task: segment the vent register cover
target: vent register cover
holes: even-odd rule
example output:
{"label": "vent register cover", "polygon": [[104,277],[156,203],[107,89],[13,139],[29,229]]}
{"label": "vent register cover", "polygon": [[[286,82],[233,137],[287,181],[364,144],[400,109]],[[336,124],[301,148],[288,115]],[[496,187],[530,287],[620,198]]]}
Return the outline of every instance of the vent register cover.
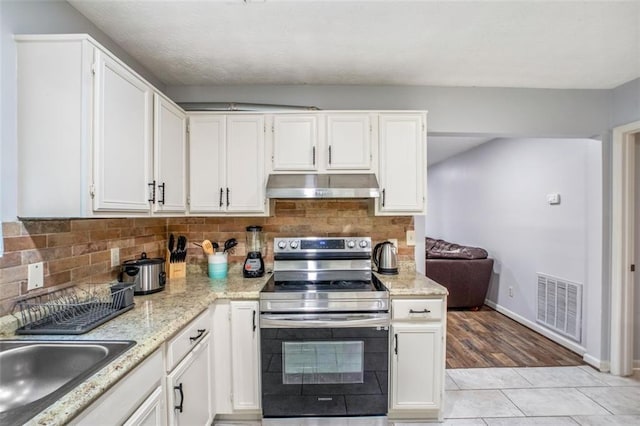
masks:
{"label": "vent register cover", "polygon": [[582,299],[583,285],[559,278],[539,273],[537,273],[537,321],[548,328],[561,334],[571,338],[577,342],[581,342],[582,305]]}

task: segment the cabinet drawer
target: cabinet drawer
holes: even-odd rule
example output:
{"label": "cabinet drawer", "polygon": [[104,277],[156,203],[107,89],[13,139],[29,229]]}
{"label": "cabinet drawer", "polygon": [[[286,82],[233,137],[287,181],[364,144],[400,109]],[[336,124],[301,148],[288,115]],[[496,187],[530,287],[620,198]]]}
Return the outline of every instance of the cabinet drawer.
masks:
{"label": "cabinet drawer", "polygon": [[185,355],[201,341],[203,337],[209,333],[211,326],[211,319],[209,310],[207,309],[195,319],[181,330],[167,343],[166,371],[170,371],[183,359]]}
{"label": "cabinet drawer", "polygon": [[440,320],[443,316],[443,303],[442,299],[404,299],[402,300],[392,300],[392,320]]}

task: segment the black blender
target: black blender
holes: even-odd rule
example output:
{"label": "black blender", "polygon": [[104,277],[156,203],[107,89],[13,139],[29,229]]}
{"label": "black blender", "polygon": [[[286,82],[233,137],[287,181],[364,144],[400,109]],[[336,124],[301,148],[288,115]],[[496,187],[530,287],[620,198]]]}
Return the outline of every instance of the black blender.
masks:
{"label": "black blender", "polygon": [[264,255],[264,250],[266,246],[261,226],[248,226],[246,229],[246,244],[247,256],[244,263],[243,272],[243,276],[246,278],[254,278],[263,277],[265,270],[263,257]]}

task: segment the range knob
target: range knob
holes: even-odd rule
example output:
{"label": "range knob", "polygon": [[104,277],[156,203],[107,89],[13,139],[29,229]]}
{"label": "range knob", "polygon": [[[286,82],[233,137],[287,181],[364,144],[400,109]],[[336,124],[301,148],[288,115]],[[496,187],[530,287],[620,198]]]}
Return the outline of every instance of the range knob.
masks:
{"label": "range knob", "polygon": [[354,246],[356,245],[354,240],[349,240],[347,243],[347,247],[352,249],[352,248],[356,247]]}
{"label": "range knob", "polygon": [[293,239],[290,243],[290,247],[293,249],[296,249],[298,246],[298,241],[294,240]]}
{"label": "range knob", "polygon": [[368,246],[368,242],[366,240],[362,240],[359,242],[359,246],[362,248],[366,248]]}
{"label": "range knob", "polygon": [[278,248],[281,249],[285,249],[286,247],[286,241],[282,240],[278,242]]}

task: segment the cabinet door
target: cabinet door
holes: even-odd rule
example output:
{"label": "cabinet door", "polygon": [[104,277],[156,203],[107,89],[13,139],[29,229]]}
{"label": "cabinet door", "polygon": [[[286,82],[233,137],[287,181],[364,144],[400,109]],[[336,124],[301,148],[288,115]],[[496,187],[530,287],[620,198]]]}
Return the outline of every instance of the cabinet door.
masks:
{"label": "cabinet door", "polygon": [[225,158],[226,126],[225,115],[194,115],[189,117],[189,210],[193,213],[220,212],[227,206],[223,203],[223,192],[226,187],[225,176]]}
{"label": "cabinet door", "polygon": [[319,162],[317,158],[318,124],[318,118],[314,115],[299,115],[295,114],[289,115],[286,114],[282,115],[275,115],[273,125],[273,152],[272,167],[274,171],[314,171],[318,169]]}
{"label": "cabinet door", "polygon": [[210,345],[209,336],[206,336],[167,377],[168,383],[168,397],[169,425],[208,425],[212,422],[211,409],[211,386]]}
{"label": "cabinet door", "polygon": [[439,409],[441,402],[443,361],[442,356],[443,337],[442,332],[442,324],[416,323],[393,323],[392,327],[391,378],[391,409],[398,410],[404,410]]}
{"label": "cabinet door", "polygon": [[333,170],[369,170],[372,168],[371,159],[371,130],[370,117],[366,114],[329,114],[327,118],[327,155],[326,168]]}
{"label": "cabinet door", "polygon": [[379,212],[400,213],[419,213],[425,210],[426,165],[426,139],[425,120],[423,114],[380,114],[379,119],[379,174],[381,193],[377,206]]}
{"label": "cabinet door", "polygon": [[154,177],[156,188],[154,211],[159,212],[184,212],[186,208],[186,116],[183,111],[172,103],[156,93],[154,97]]}
{"label": "cabinet door", "polygon": [[227,212],[253,212],[260,213],[265,211],[265,200],[264,145],[264,115],[239,115],[237,116],[227,116],[226,172],[226,185],[224,197]]}
{"label": "cabinet door", "polygon": [[91,182],[92,161],[90,157],[92,135],[90,111],[94,76],[91,70],[94,63],[94,47],[84,40],[59,40],[25,41],[16,35],[17,72],[17,108],[15,112],[17,121],[17,215],[23,217],[74,217],[90,215],[93,207],[89,194],[88,186]]}
{"label": "cabinet door", "polygon": [[96,65],[94,123],[94,183],[95,187],[94,210],[139,211],[150,211],[148,183],[151,183],[152,125],[152,89],[144,81],[109,57],[98,51]]}
{"label": "cabinet door", "polygon": [[258,323],[259,307],[257,301],[232,301],[230,305],[231,315],[231,350],[232,372],[232,402],[234,410],[259,410],[261,406],[261,401],[259,357],[259,330]]}
{"label": "cabinet door", "polygon": [[[143,417],[142,408],[149,400],[149,396],[162,387],[162,383],[165,379],[163,364],[164,364],[162,349],[158,349],[95,401],[79,415],[68,423],[73,426],[120,425],[130,420],[134,422],[136,413]],[[161,415],[162,423],[165,423],[166,415]],[[160,398],[164,406],[164,393]]]}
{"label": "cabinet door", "polygon": [[158,386],[154,391],[134,413],[129,418],[122,426],[161,426],[166,424],[166,416],[165,397],[162,386]]}

